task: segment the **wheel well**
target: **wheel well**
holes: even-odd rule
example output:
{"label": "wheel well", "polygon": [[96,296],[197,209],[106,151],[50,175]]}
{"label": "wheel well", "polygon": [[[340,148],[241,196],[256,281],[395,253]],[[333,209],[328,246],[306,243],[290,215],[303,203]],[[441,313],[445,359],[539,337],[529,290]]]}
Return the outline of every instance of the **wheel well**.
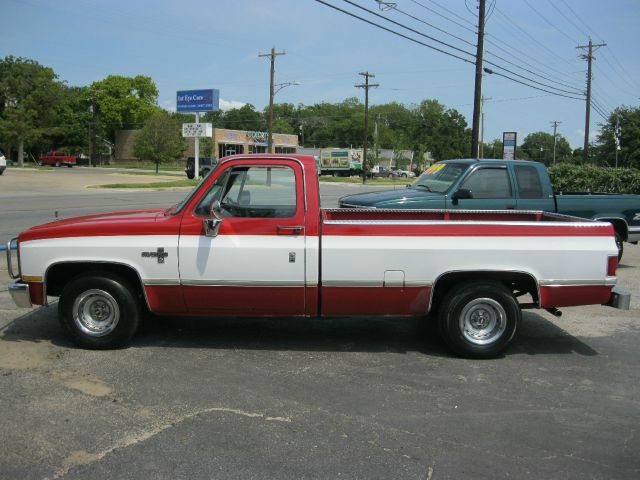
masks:
{"label": "wheel well", "polygon": [[531,274],[520,272],[484,271],[474,271],[472,272],[451,272],[441,275],[434,284],[431,295],[430,310],[435,312],[451,288],[463,283],[478,281],[492,281],[502,283],[510,290],[514,292],[523,292],[531,295],[535,304],[539,302],[538,286],[536,280]]}
{"label": "wheel well", "polygon": [[143,290],[141,280],[137,272],[131,267],[121,264],[86,262],[65,262],[52,265],[47,271],[45,278],[46,294],[49,296],[60,296],[67,283],[80,274],[94,273],[98,274],[102,272],[113,273],[118,275],[127,281],[132,287],[136,289],[136,293],[143,295]]}
{"label": "wheel well", "polygon": [[598,221],[603,221],[610,222],[614,227],[616,233],[620,234],[622,240],[626,241],[628,237],[628,230],[627,225],[625,221],[621,219],[614,219],[602,218]]}

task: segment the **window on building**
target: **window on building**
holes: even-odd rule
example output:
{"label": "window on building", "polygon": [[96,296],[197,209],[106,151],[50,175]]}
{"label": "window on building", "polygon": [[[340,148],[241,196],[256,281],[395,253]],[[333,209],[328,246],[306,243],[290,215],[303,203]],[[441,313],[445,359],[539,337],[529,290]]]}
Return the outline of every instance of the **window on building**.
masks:
{"label": "window on building", "polygon": [[295,147],[280,147],[276,146],[275,149],[275,153],[278,154],[294,154],[297,152],[296,151]]}
{"label": "window on building", "polygon": [[239,144],[218,144],[218,159],[226,156],[242,154],[244,153],[244,146]]}
{"label": "window on building", "polygon": [[267,153],[267,149],[266,145],[249,145],[249,153]]}

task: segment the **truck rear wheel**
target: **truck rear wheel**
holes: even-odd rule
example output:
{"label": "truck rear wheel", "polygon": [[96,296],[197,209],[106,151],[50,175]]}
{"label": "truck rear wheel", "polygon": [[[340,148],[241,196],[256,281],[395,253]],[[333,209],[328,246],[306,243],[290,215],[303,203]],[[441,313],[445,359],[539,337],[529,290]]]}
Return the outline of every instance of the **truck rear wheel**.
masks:
{"label": "truck rear wheel", "polygon": [[61,163],[59,160],[55,162],[55,167],[61,167]]}
{"label": "truck rear wheel", "polygon": [[471,358],[494,358],[507,349],[513,339],[519,327],[521,320],[521,311],[518,303],[511,291],[498,282],[485,281],[464,283],[455,287],[448,293],[439,309],[438,319],[439,329],[444,342],[458,355]]}
{"label": "truck rear wheel", "polygon": [[135,295],[136,290],[123,279],[117,275],[106,272],[80,275],[71,280],[62,291],[58,307],[59,320],[62,325],[70,334],[76,344],[84,348],[95,349],[106,349],[122,347],[128,343],[138,329],[141,313],[140,305]]}

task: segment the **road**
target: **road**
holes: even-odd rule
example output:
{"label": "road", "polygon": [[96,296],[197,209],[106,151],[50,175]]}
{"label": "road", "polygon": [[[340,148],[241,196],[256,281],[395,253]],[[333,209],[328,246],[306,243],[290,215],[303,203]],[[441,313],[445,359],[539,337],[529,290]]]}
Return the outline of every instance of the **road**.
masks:
{"label": "road", "polygon": [[[165,190],[96,189],[88,186],[103,184],[171,181],[185,176],[176,177],[145,175],[132,175],[104,168],[75,168],[29,170],[9,169],[0,179],[0,241],[11,238],[28,227],[54,220],[56,211],[62,217],[98,212],[142,208],[166,208],[181,201],[189,192],[190,188],[180,188]],[[364,186],[355,184],[321,183],[321,199],[323,208],[338,207],[338,199],[342,196],[358,192],[393,188],[395,186]],[[396,188],[405,188],[400,185]]]}
{"label": "road", "polygon": [[[424,319],[382,318],[342,318],[329,320],[148,318],[130,348],[113,351],[87,351],[73,347],[57,323],[55,303],[45,308],[17,309],[0,287],[0,478],[5,479],[244,479],[355,478],[377,479],[548,478],[577,479],[636,479],[640,477],[640,362],[639,351],[640,247],[629,246],[619,273],[620,283],[633,292],[632,310],[626,312],[596,306],[565,309],[561,319],[539,311],[525,311],[521,334],[507,354],[495,360],[475,361],[454,358],[441,344],[432,325]],[[16,199],[0,188],[0,228],[2,236],[39,221],[56,207],[64,214],[126,206],[158,206],[177,201],[186,192],[70,192],[52,186],[32,195],[24,192]],[[330,203],[347,188],[357,192],[360,187],[323,187],[323,195]],[[0,261],[0,286],[8,282],[6,268]]]}

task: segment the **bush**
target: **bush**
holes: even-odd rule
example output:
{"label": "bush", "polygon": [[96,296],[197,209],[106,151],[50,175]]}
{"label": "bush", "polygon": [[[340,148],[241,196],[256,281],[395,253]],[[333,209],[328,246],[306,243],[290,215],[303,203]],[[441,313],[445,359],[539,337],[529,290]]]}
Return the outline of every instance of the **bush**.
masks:
{"label": "bush", "polygon": [[555,192],[588,192],[621,193],[636,194],[640,193],[640,170],[631,168],[608,168],[571,164],[563,164],[554,166],[548,169]]}

